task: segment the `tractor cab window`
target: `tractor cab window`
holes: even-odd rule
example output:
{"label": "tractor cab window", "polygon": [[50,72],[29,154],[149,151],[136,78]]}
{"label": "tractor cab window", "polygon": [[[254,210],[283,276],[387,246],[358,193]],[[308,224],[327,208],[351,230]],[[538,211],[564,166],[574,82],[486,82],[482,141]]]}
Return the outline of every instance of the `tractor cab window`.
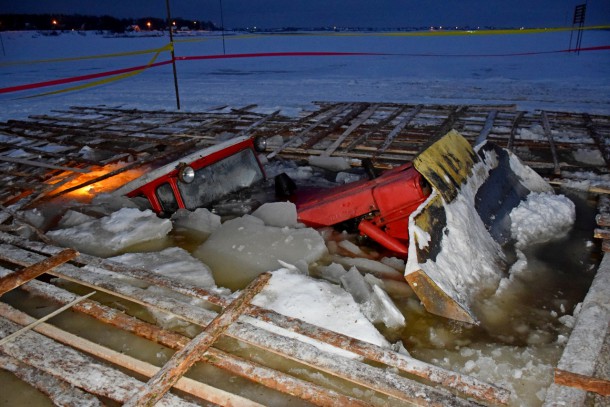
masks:
{"label": "tractor cab window", "polygon": [[173,213],[179,209],[179,206],[170,184],[169,183],[165,183],[156,188],[156,195],[161,205],[164,212],[169,213]]}
{"label": "tractor cab window", "polygon": [[207,206],[231,193],[250,186],[264,179],[264,175],[254,154],[251,149],[245,149],[213,164],[201,168],[195,171],[195,175],[194,180],[190,183],[179,182],[178,185],[185,207],[190,210]]}

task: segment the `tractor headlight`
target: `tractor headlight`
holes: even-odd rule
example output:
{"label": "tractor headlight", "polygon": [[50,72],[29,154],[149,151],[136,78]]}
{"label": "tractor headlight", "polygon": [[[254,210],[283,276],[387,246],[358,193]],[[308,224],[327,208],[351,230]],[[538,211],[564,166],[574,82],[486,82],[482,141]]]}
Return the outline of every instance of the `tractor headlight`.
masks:
{"label": "tractor headlight", "polygon": [[254,147],[257,152],[264,152],[267,146],[267,142],[265,138],[261,137],[256,137],[254,140]]}
{"label": "tractor headlight", "polygon": [[192,182],[194,180],[195,176],[195,172],[193,168],[187,165],[182,165],[179,169],[178,175],[178,179],[182,182],[188,184]]}

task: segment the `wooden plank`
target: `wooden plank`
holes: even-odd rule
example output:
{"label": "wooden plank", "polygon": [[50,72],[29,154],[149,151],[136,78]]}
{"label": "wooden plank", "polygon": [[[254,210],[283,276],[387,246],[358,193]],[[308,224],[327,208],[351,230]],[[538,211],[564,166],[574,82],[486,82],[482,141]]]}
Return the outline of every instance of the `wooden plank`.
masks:
{"label": "wooden plank", "polygon": [[271,159],[288,147],[298,147],[306,141],[303,138],[312,130],[320,125],[325,123],[344,110],[350,106],[340,105],[330,110],[326,111],[318,116],[314,118],[314,122],[309,125],[309,126],[295,135],[290,137],[288,141],[279,146],[266,157],[269,159]]}
{"label": "wooden plank", "polygon": [[602,155],[605,161],[607,168],[610,169],[610,146],[599,133],[595,124],[591,118],[590,114],[584,113],[583,117],[587,130],[589,134],[596,144]]}
{"label": "wooden plank", "polygon": [[486,121],[481,131],[477,137],[475,142],[475,146],[485,141],[487,138],[493,127],[495,118],[496,118],[498,111],[494,109],[490,111],[486,119]]}
{"label": "wooden plank", "polygon": [[387,136],[382,145],[373,155],[374,158],[382,154],[387,150],[394,140],[398,135],[415,117],[419,113],[424,106],[420,104],[410,111],[395,127]]}
{"label": "wooden plank", "polygon": [[[325,129],[321,131],[316,134],[309,137],[306,142],[303,143],[302,148],[306,149],[311,148],[326,137],[331,134],[339,130],[343,126],[349,123],[360,114],[365,110],[368,105],[360,103],[361,104],[356,104],[355,108],[354,108],[344,116],[335,121]],[[351,104],[349,107],[352,108]]]}
{"label": "wooden plank", "polygon": [[149,380],[145,388],[125,403],[125,407],[142,406],[153,406],[159,401],[193,364],[200,360],[203,355],[229,326],[239,318],[255,295],[259,293],[271,278],[271,273],[267,272],[260,275],[247,286],[234,301],[212,320],[201,333],[182,349],[174,354],[170,360]]}
{"label": "wooden plank", "polygon": [[15,332],[0,339],[0,345],[2,345],[13,340],[17,337],[28,331],[33,329],[44,322],[53,317],[64,311],[94,294],[96,292],[94,291],[86,295],[79,297],[67,304],[52,312],[44,317],[37,320],[33,320],[30,324]]}
{"label": "wooden plank", "polygon": [[89,173],[90,171],[88,168],[84,169],[79,168],[62,166],[36,161],[31,160],[8,157],[0,154],[0,161],[3,161],[20,164],[51,169],[55,169],[64,171],[82,173]]}
{"label": "wooden plank", "polygon": [[373,128],[366,132],[361,135],[354,140],[347,146],[341,151],[349,152],[362,142],[366,142],[373,133],[394,120],[397,117],[407,110],[407,106],[401,106],[395,109],[388,116],[377,123]]}
{"label": "wooden plank", "polygon": [[[367,403],[339,393],[313,383],[298,379],[284,373],[232,355],[214,348],[210,348],[203,357],[202,361],[272,389],[313,403],[319,406],[360,406],[365,407]],[[86,300],[75,305],[74,310],[90,316],[98,320],[146,339],[153,341],[174,350],[180,350],[188,344],[191,339],[174,332],[163,329],[157,326],[137,319],[113,308],[108,307],[91,300]],[[63,304],[74,300],[76,295],[57,287],[40,281],[34,280],[21,287],[30,294]],[[220,399],[207,396],[209,401],[222,404]]]}
{"label": "wooden plank", "polygon": [[561,171],[558,160],[556,148],[549,120],[546,111],[542,111],[541,113],[543,124],[544,133],[547,138],[551,152],[554,166],[554,175],[560,175]]}
{"label": "wooden plank", "polygon": [[[287,317],[269,310],[264,310],[250,305],[247,313],[257,318],[270,322],[279,327],[301,334],[362,356],[366,358],[423,378],[432,382],[481,400],[502,404],[506,403],[511,394],[507,390],[479,380],[469,376],[450,371],[386,349],[382,349],[368,343],[315,326],[299,320]],[[184,286],[179,283],[171,281],[157,274],[141,269],[130,267],[99,258],[82,254],[76,259],[86,265],[110,270],[168,288],[183,294],[197,297],[219,306],[228,306],[229,300],[204,289],[188,286]],[[0,240],[14,244],[22,245],[36,251],[52,253],[59,249],[52,246],[47,246],[0,232]],[[202,314],[198,316],[193,315],[190,321],[199,325],[206,318],[211,318]],[[102,291],[112,287],[110,282],[107,278],[104,289],[92,283],[90,286]],[[138,302],[138,293],[124,289],[131,294],[125,298]],[[122,287],[117,286],[109,293],[121,296]],[[142,304],[155,307],[148,301],[141,301]],[[150,298],[150,293],[145,293],[142,300]],[[71,279],[69,275],[63,274],[64,278]],[[334,372],[341,377],[344,373]],[[76,278],[75,282],[84,283]],[[167,307],[158,309],[163,310],[167,311]],[[172,302],[168,297],[165,301]]]}
{"label": "wooden plank", "polygon": [[[121,403],[138,391],[142,383],[134,378],[115,369],[101,363],[67,346],[58,343],[34,331],[30,331],[24,334],[25,339],[17,342],[8,343],[0,346],[1,351],[27,364],[54,376],[59,377],[71,384],[88,392]],[[168,395],[158,404],[162,406],[195,406],[173,395]],[[15,331],[22,325],[0,317],[0,334],[5,335]],[[12,313],[28,321],[32,318],[18,311],[6,304],[0,302],[0,314],[7,314]],[[43,329],[49,324],[42,324],[36,329]]]}
{"label": "wooden plank", "polygon": [[[285,337],[248,323],[238,321],[227,329],[226,335],[312,368],[322,371],[358,385],[394,398],[419,405],[439,405],[470,406],[473,404],[445,390],[417,382],[389,371],[364,364],[352,359],[322,351],[316,347],[292,338]],[[109,293],[146,306],[168,313],[188,322],[204,326],[216,316],[212,311],[165,296],[132,286],[127,286],[122,278],[112,276],[113,273],[95,268],[86,271],[67,264],[55,269],[51,272],[55,276]],[[14,262],[30,262],[38,256],[30,252],[23,253],[23,257],[13,248],[6,245],[0,245],[0,257]]]}
{"label": "wooden plank", "polygon": [[94,396],[85,392],[54,376],[33,367],[29,366],[15,358],[4,354],[0,354],[0,368],[12,373],[20,379],[47,396],[56,405],[64,407],[80,407],[84,406],[97,407],[101,407],[104,405]]}
{"label": "wooden plank", "polygon": [[80,254],[75,249],[65,249],[59,253],[48,258],[40,262],[24,268],[0,279],[0,296],[5,293],[35,278],[57,266],[73,259]]}
{"label": "wooden plank", "polygon": [[326,150],[319,155],[326,157],[331,156],[332,154],[350,134],[371,117],[375,112],[379,106],[379,104],[372,104],[369,108],[352,123]]}
{"label": "wooden plank", "polygon": [[[159,371],[158,367],[105,347],[45,323],[38,326],[35,331],[47,337],[70,347],[87,353],[100,359],[122,367],[149,378]],[[257,407],[262,407],[258,404],[247,399],[213,387],[188,378],[181,378],[176,384],[176,388],[201,399],[223,405],[235,405]],[[5,304],[0,303],[0,315],[16,324],[24,325],[32,322],[33,318]],[[108,397],[115,400],[120,396],[121,391],[116,389],[117,396],[112,395]],[[120,382],[114,383],[114,387],[121,386]],[[66,377],[72,383],[77,380]],[[112,392],[112,384],[107,391]],[[124,394],[119,401],[124,401]],[[88,386],[83,388],[91,390]]]}
{"label": "wooden plank", "polygon": [[610,381],[574,373],[564,370],[556,368],[554,372],[554,382],[561,385],[580,389],[589,392],[593,392],[605,396],[610,396]]}

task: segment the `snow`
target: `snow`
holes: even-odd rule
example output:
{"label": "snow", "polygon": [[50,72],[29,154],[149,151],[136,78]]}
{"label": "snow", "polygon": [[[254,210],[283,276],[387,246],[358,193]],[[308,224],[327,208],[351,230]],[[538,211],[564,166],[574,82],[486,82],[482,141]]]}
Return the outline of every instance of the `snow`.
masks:
{"label": "snow", "polygon": [[295,318],[371,343],[385,347],[389,347],[389,343],[369,321],[363,316],[357,303],[347,292],[337,285],[292,272],[286,269],[280,269],[273,272],[272,278],[264,289],[255,298],[252,303],[259,306],[270,309],[287,316]]}
{"label": "snow", "polygon": [[[418,103],[481,104],[517,104],[519,108],[577,111],[609,114],[610,104],[610,54],[606,51],[588,51],[579,53],[544,53],[567,49],[570,43],[570,31],[527,35],[475,35],[436,37],[397,36],[353,33],[349,36],[309,33],[305,35],[225,35],[226,54],[301,51],[387,53],[383,55],[214,59],[177,62],[177,70],[182,111],[197,111],[221,105],[242,106],[257,103],[258,111],[270,113],[280,108],[282,114],[296,115],[303,109],[311,109],[311,101],[318,100]],[[168,44],[168,37],[111,38],[89,32],[70,32],[55,36],[44,36],[34,32],[5,32],[2,36],[5,51],[0,68],[0,88],[136,66],[147,65],[154,53],[101,59],[83,59],[63,62],[27,63],[35,61],[155,49]],[[0,95],[3,105],[0,120],[16,119],[74,105],[100,104],[148,109],[175,109],[175,103],[171,65],[150,69],[122,80],[74,92],[31,98],[23,97],[57,89],[50,88]],[[221,37],[211,33],[175,43],[175,56],[221,55],[223,51]],[[582,47],[609,45],[609,31],[588,31],[583,34]],[[170,54],[160,53],[156,61],[167,60]]]}
{"label": "snow", "polygon": [[[477,316],[472,315],[472,304],[494,293],[504,282],[504,271],[508,261],[500,243],[494,239],[484,224],[476,209],[475,198],[476,194],[488,178],[490,172],[499,166],[499,158],[495,150],[488,151],[481,146],[474,147],[476,152],[484,152],[481,161],[475,163],[471,173],[455,199],[444,206],[447,222],[441,244],[442,250],[435,259],[429,258],[423,263],[419,263],[414,246],[416,241],[420,248],[430,244],[430,236],[414,225],[414,219],[418,212],[411,215],[409,228],[411,234],[409,254],[405,271],[407,275],[421,269],[446,293],[455,301],[469,312],[476,321]],[[562,237],[572,226],[575,220],[575,204],[565,196],[553,194],[551,186],[529,167],[524,166],[514,154],[509,154],[510,169],[530,192],[525,200],[510,212],[510,230],[517,250],[539,243]],[[525,267],[525,260],[521,257],[522,262],[513,263],[511,272]],[[435,190],[428,200],[434,199],[437,193]],[[464,257],[470,261],[462,261]]]}
{"label": "snow", "polygon": [[518,207],[514,208],[510,215],[512,224],[511,229],[512,236],[516,241],[517,248],[524,248],[533,244],[559,238],[565,235],[573,224],[575,220],[575,206],[573,202],[563,195],[555,195],[547,193],[531,193]]}

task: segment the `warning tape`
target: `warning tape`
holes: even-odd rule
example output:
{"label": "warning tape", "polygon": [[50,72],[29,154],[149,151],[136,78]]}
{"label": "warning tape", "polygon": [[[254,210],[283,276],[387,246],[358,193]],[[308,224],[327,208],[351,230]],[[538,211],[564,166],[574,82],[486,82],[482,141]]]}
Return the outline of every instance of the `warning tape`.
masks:
{"label": "warning tape", "polygon": [[36,60],[23,61],[1,62],[0,67],[19,65],[26,65],[46,63],[67,62],[81,60],[101,59],[119,57],[139,55],[162,52],[165,51],[171,51],[172,48],[171,43],[163,46],[164,47],[143,50],[104,54],[84,56],[74,57],[57,58]]}
{"label": "warning tape", "polygon": [[[217,59],[251,58],[270,57],[354,56],[397,56],[420,57],[491,57],[524,56],[563,53],[610,50],[610,45],[603,46],[587,47],[576,49],[568,49],[549,51],[542,51],[499,54],[443,54],[421,53],[381,53],[359,52],[274,52],[204,55],[196,56],[183,56],[175,57],[174,61],[208,60]],[[77,82],[101,78],[105,78],[98,81],[50,92],[29,96],[27,98],[37,97],[83,89],[113,82],[138,74],[149,68],[172,64],[172,60],[155,62],[161,52],[172,49],[171,43],[163,47],[156,49],[156,53],[147,65],[133,67],[73,77],[8,87],[0,88],[0,94],[22,91]]]}
{"label": "warning tape", "polygon": [[[112,76],[100,80],[76,86],[29,96],[24,98],[32,98],[45,96],[79,90],[101,85],[127,78],[138,74],[151,67],[164,65],[172,63],[172,60],[155,63],[155,61],[161,52],[165,50],[166,46],[164,49],[160,49],[153,57],[148,64],[143,66],[130,68],[126,68],[122,70],[117,70],[112,74],[108,72],[96,74],[99,75],[98,77],[107,76]],[[75,78],[66,78],[70,80]]]}

